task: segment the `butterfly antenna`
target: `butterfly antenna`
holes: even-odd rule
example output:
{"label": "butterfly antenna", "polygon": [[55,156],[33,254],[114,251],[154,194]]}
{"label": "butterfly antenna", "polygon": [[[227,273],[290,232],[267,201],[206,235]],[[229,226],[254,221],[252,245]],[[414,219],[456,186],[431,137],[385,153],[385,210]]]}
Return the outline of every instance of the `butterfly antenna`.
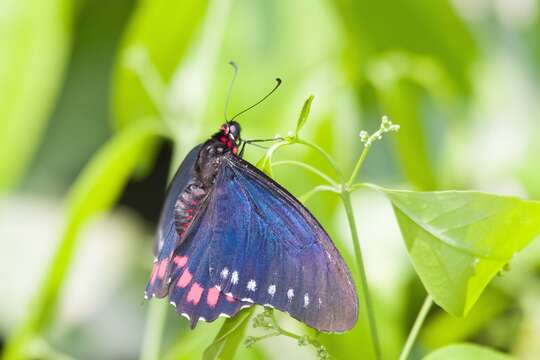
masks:
{"label": "butterfly antenna", "polygon": [[242,114],[248,111],[261,103],[265,100],[271,95],[278,89],[282,82],[283,81],[279,78],[276,78],[276,84],[272,90],[256,103],[241,111],[232,117],[230,121],[234,120],[235,119]]}
{"label": "butterfly antenna", "polygon": [[225,121],[228,121],[227,112],[228,114],[228,109],[232,92],[233,86],[237,76],[238,72],[238,68],[237,64],[233,61],[228,62],[233,68],[233,76],[229,84],[225,105],[224,112]]}

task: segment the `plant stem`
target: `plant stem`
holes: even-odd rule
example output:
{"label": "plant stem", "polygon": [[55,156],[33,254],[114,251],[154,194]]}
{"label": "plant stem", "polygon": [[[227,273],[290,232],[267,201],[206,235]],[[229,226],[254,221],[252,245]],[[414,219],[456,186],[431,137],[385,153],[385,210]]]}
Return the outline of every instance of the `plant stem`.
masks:
{"label": "plant stem", "polygon": [[348,181],[347,182],[347,187],[350,187],[351,185],[357,177],[360,170],[366,157],[369,152],[371,145],[365,145],[365,146],[360,156]]}
{"label": "plant stem", "polygon": [[300,202],[304,203],[308,201],[314,194],[321,192],[330,192],[338,194],[340,194],[339,190],[334,188],[334,187],[324,185],[320,185],[307,192],[300,196],[299,197]]}
{"label": "plant stem", "polygon": [[282,160],[284,161],[279,161],[272,163],[272,167],[283,165],[292,165],[300,167],[305,169],[320,177],[320,178],[324,180],[331,185],[337,188],[339,186],[338,185],[332,178],[321,171],[310,165],[299,161],[289,160]]}
{"label": "plant stem", "polygon": [[341,171],[337,165],[334,159],[323,149],[319,146],[315,144],[305,140],[300,139],[296,139],[295,142],[310,147],[320,153],[327,161],[329,163],[340,180],[340,182],[344,182],[344,177]]}
{"label": "plant stem", "polygon": [[415,341],[425,319],[431,308],[433,301],[431,297],[428,294],[419,312],[411,330],[408,336],[407,340],[403,349],[400,355],[399,360],[406,360],[409,356]]}
{"label": "plant stem", "polygon": [[361,278],[361,282],[363,293],[368,315],[368,321],[376,360],[381,359],[381,354],[380,345],[373,306],[371,300],[364,264],[363,257],[360,245],[357,226],[352,207],[350,198],[350,194],[346,190],[341,194],[350,228],[357,266]]}
{"label": "plant stem", "polygon": [[162,336],[166,319],[167,310],[168,306],[167,302],[161,301],[150,301],[143,338],[141,351],[140,360],[155,360],[159,359]]}

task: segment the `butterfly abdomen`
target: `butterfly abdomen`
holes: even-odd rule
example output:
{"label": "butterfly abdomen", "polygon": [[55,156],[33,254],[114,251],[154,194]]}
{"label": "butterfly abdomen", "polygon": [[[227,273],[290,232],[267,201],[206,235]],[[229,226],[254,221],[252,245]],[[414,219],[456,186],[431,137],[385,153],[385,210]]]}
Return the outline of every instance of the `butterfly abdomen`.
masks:
{"label": "butterfly abdomen", "polygon": [[197,211],[207,194],[207,191],[197,179],[194,179],[193,182],[188,185],[178,198],[175,204],[175,209],[174,213],[176,230],[179,236],[183,236],[188,227],[192,223],[193,219],[197,212]]}

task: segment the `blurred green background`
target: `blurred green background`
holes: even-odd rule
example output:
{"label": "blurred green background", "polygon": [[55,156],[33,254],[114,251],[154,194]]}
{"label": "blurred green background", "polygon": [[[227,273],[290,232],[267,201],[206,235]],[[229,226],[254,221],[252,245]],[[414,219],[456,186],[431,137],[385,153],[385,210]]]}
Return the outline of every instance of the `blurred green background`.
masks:
{"label": "blurred green background", "polygon": [[[334,155],[348,172],[363,148],[357,135],[361,129],[375,131],[383,113],[402,126],[400,132],[375,145],[366,162],[361,179],[385,185],[419,190],[476,189],[540,200],[540,0],[302,0],[294,1],[235,0],[110,0],[0,0],[0,307],[0,348],[27,315],[66,225],[78,196],[66,196],[86,164],[108,141],[140,121],[167,125],[174,133],[172,141],[150,139],[122,157],[95,188],[93,210],[106,210],[82,228],[55,316],[32,348],[33,358],[138,359],[149,305],[141,299],[152,261],[152,239],[170,169],[175,168],[190,148],[216,131],[223,120],[223,108],[231,72],[228,61],[233,59],[241,66],[231,103],[232,112],[240,110],[270,89],[276,76],[285,81],[273,98],[241,117],[244,138],[266,138],[292,131],[304,100],[311,94],[315,95],[311,116],[302,133]],[[538,240],[511,262],[511,269],[494,280],[466,319],[455,318],[438,309],[430,313],[412,357],[416,358],[451,342],[468,341],[484,344],[524,359],[540,359],[540,244]],[[396,359],[426,293],[409,263],[390,204],[378,194],[364,190],[353,197],[385,358]],[[164,359],[198,359],[223,322],[199,325],[192,333],[170,307],[163,339]],[[321,194],[306,203],[329,232],[345,257],[351,259],[352,249],[344,212],[335,195]],[[361,313],[359,325],[350,334],[331,336],[324,342],[337,359],[368,359],[372,356],[365,315]],[[276,338],[247,349],[241,344],[238,359],[314,358],[313,350],[297,346],[290,338]],[[298,196],[316,186],[319,179],[284,166],[275,169],[276,179]],[[293,146],[277,155],[325,167],[316,154]],[[254,163],[264,154],[262,149],[248,148],[246,157]],[[128,183],[115,179],[125,166]],[[283,318],[284,327],[297,328],[299,323]]]}

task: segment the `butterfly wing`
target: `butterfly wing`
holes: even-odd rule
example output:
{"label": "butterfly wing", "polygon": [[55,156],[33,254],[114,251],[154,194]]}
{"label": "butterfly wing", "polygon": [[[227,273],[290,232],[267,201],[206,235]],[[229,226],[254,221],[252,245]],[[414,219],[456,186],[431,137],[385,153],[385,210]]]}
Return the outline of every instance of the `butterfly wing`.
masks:
{"label": "butterfly wing", "polygon": [[174,259],[184,259],[180,265],[176,264],[171,273],[171,280],[169,288],[169,295],[170,303],[176,307],[177,313],[186,317],[190,322],[191,327],[194,328],[199,320],[212,321],[220,316],[231,317],[244,307],[248,307],[252,304],[236,299],[230,294],[224,294],[219,287],[212,281],[210,273],[210,242],[211,220],[207,217],[208,211],[208,201],[201,205],[201,216],[194,221],[187,233],[186,239],[175,251]]}
{"label": "butterfly wing", "polygon": [[163,208],[158,225],[158,229],[154,245],[154,252],[155,258],[150,280],[147,286],[145,293],[146,297],[153,296],[162,297],[167,294],[167,281],[172,255],[175,249],[185,237],[180,238],[176,230],[174,212],[175,204],[179,195],[183,192],[193,175],[194,167],[202,145],[198,145],[190,151],[178,169],[169,186]]}
{"label": "butterfly wing", "polygon": [[[208,197],[203,211],[198,222],[187,235],[188,239],[179,248],[179,255],[189,254],[187,268],[192,277],[189,291],[171,292],[170,296],[176,303],[181,312],[187,311],[190,315],[208,312],[208,305],[214,303],[209,290],[219,291],[218,300],[234,299],[237,306],[255,303],[274,307],[319,330],[336,332],[348,330],[356,323],[358,303],[354,285],[346,265],[328,236],[316,219],[288,192],[250,164],[229,153],[221,164],[214,187]],[[178,285],[184,285],[183,274],[175,278]],[[198,296],[197,305],[192,301]]]}

